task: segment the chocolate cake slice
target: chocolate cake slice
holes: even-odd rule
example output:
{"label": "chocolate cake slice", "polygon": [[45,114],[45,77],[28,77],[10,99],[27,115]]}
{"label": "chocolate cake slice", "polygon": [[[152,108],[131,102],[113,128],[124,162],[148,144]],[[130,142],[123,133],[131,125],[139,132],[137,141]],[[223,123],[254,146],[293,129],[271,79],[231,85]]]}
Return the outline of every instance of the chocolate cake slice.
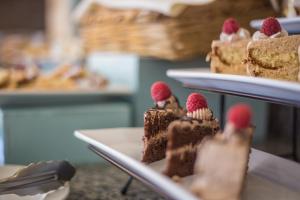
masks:
{"label": "chocolate cake slice", "polygon": [[191,188],[194,193],[202,199],[240,199],[241,194],[246,176],[247,168],[249,159],[249,155],[252,137],[253,129],[250,125],[251,116],[251,112],[248,106],[240,104],[231,108],[228,114],[228,121],[224,133],[217,133],[213,138],[208,138],[202,142],[198,149],[198,153],[194,171],[196,176]]}
{"label": "chocolate cake slice", "polygon": [[177,98],[171,94],[171,91],[167,85],[163,82],[157,82],[152,85],[151,90],[151,94],[156,104],[155,107],[148,110],[144,113],[144,132],[143,141],[144,145],[142,158],[142,162],[149,163],[157,161],[165,158],[167,142],[167,129],[169,124],[173,121],[179,118],[184,115],[185,111],[180,107],[179,102]]}
{"label": "chocolate cake slice", "polygon": [[188,111],[187,116],[173,122],[169,125],[168,130],[168,138],[166,158],[167,162],[166,167],[164,172],[167,176],[171,177],[176,176],[182,177],[193,174],[194,163],[196,159],[197,153],[197,147],[204,137],[209,136],[213,136],[217,132],[219,128],[219,124],[217,120],[213,117],[211,110],[207,108],[207,104],[205,98],[201,95],[196,93],[192,93],[188,98],[187,103],[187,107]]}

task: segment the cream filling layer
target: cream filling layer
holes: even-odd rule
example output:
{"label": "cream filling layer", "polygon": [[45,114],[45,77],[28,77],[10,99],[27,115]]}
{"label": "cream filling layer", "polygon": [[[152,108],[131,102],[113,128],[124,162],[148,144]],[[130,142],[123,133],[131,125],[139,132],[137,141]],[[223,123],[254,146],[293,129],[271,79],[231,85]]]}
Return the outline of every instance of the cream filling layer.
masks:
{"label": "cream filling layer", "polygon": [[197,148],[197,145],[189,144],[188,144],[173,150],[168,150],[166,153],[166,157],[169,158],[176,155],[180,155],[180,159],[183,160],[185,156],[185,153],[188,152],[196,152]]}

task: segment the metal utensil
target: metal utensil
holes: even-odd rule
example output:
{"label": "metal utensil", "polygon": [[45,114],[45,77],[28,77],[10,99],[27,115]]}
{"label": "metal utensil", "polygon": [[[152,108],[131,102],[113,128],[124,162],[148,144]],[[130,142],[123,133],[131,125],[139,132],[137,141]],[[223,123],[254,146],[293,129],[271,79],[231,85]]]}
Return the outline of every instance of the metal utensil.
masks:
{"label": "metal utensil", "polygon": [[55,190],[61,187],[75,175],[75,168],[70,164],[66,161],[48,161],[46,162],[33,163],[19,170],[13,175],[5,179],[0,180],[0,195],[7,194],[16,194],[20,196],[29,195],[33,195],[37,194],[46,193],[52,190]]}

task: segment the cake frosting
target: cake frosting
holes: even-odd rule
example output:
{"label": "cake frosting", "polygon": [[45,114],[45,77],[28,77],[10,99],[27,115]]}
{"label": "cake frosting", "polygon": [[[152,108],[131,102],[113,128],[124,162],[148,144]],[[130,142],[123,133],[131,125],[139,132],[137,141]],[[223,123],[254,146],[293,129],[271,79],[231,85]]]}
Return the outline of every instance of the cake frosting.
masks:
{"label": "cake frosting", "polygon": [[282,27],[277,19],[273,17],[267,17],[263,22],[260,30],[255,32],[253,35],[252,39],[255,41],[265,39],[274,38],[278,38],[288,36],[288,32]]}
{"label": "cake frosting", "polygon": [[260,31],[257,31],[253,34],[252,39],[255,41],[265,39],[274,38],[278,38],[288,36],[288,32],[283,28],[282,27],[281,31],[278,32],[270,36],[269,36],[265,34]]}
{"label": "cake frosting", "polygon": [[156,102],[156,106],[161,109],[178,109],[179,107],[178,101],[177,100],[175,96],[171,95],[168,99],[160,101],[158,101]]}
{"label": "cake frosting", "polygon": [[223,42],[232,42],[244,39],[248,39],[251,38],[250,32],[246,29],[242,28],[238,28],[240,29],[235,33],[227,34],[229,33],[221,32],[220,37],[220,41]]}
{"label": "cake frosting", "polygon": [[206,120],[211,120],[213,117],[212,111],[208,108],[199,108],[201,109],[197,109],[196,111],[191,112],[187,112],[187,116],[195,119]]}

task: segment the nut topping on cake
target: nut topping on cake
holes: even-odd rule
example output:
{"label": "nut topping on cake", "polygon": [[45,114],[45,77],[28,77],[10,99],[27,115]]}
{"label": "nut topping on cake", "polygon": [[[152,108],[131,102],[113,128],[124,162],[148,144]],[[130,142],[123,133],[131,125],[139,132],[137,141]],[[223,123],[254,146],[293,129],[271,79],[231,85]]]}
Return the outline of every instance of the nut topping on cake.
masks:
{"label": "nut topping on cake", "polygon": [[228,112],[227,117],[228,122],[232,124],[236,129],[244,129],[249,127],[251,120],[252,114],[251,109],[248,105],[244,104],[238,104],[236,105],[231,107]]}
{"label": "nut topping on cake", "polygon": [[288,35],[287,31],[283,28],[281,26],[279,22],[276,18],[272,17],[271,17],[264,19],[262,26],[260,30],[255,32],[253,35],[252,39],[256,41],[257,40],[272,38],[277,38],[281,37],[288,36]]}
{"label": "nut topping on cake", "polygon": [[208,107],[207,102],[204,96],[198,93],[193,93],[188,96],[188,98],[186,104],[187,112],[188,110],[187,116],[196,119],[207,120],[211,120],[213,116],[212,112],[211,111]]}

